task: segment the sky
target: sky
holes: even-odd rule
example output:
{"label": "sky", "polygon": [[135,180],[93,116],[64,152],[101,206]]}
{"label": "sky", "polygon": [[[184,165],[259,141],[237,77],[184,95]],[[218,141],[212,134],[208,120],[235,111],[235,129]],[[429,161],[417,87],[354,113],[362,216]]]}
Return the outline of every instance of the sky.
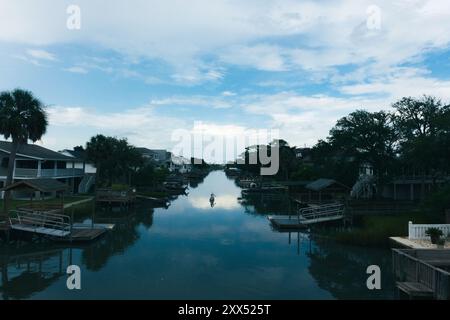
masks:
{"label": "sky", "polygon": [[131,0],[127,1],[57,0],[0,0],[0,91],[21,88],[30,90],[45,104],[49,119],[49,127],[39,144],[57,150],[84,144],[97,133],[127,138],[130,143],[140,147],[172,149],[177,144],[173,132],[196,132],[239,138],[253,130],[276,132],[293,146],[312,146],[320,139],[324,139],[337,119],[357,109],[373,111],[390,110],[392,103],[404,96],[436,95],[445,102],[450,101],[450,2],[427,0],[352,1],[238,0]]}

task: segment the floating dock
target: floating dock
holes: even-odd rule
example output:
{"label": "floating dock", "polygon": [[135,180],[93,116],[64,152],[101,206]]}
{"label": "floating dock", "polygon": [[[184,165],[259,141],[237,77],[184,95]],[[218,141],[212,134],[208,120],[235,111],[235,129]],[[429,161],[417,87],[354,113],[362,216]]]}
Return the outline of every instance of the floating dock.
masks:
{"label": "floating dock", "polygon": [[336,204],[330,204],[318,206],[303,208],[299,210],[298,214],[290,215],[272,215],[268,216],[269,221],[277,228],[285,228],[289,229],[304,228],[310,225],[315,224],[332,221],[340,220],[344,218],[344,206],[338,203]]}
{"label": "floating dock", "polygon": [[128,190],[118,191],[110,189],[97,189],[95,198],[96,202],[111,205],[116,204],[128,206],[134,203],[136,198],[136,193],[132,190]]}
{"label": "floating dock", "polygon": [[15,216],[10,219],[10,229],[14,231],[24,232],[44,236],[56,241],[91,241],[97,238],[109,230],[113,229],[115,225],[107,224],[89,224],[71,223],[71,218],[68,216],[51,212],[33,212],[26,210],[15,210],[10,212]]}

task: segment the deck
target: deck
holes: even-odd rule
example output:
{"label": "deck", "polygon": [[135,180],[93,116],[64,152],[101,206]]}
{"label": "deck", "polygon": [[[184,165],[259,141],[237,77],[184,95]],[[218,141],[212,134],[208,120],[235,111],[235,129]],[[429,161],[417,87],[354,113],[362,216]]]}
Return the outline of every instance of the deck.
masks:
{"label": "deck", "polygon": [[302,228],[306,227],[310,225],[332,221],[340,220],[344,218],[344,205],[337,203],[329,204],[303,208],[299,210],[298,214],[290,215],[274,215],[268,216],[269,221],[277,228],[289,228],[293,229],[298,228]]}
{"label": "deck", "polygon": [[418,299],[422,300],[429,299],[433,299],[433,290],[432,290],[425,285],[421,283],[411,282],[397,282],[397,286],[398,290],[402,292],[408,296],[410,300]]}
{"label": "deck", "polygon": [[65,241],[74,242],[83,241],[83,242],[95,240],[96,239],[102,235],[108,230],[104,228],[92,228],[90,229],[84,228],[80,229],[73,229],[71,233],[67,236],[63,238],[54,239],[57,241]]}
{"label": "deck", "polygon": [[97,189],[96,194],[95,201],[101,203],[111,204],[115,204],[128,205],[134,203],[134,202],[136,198],[136,193],[131,190],[118,191],[109,189]]}
{"label": "deck", "polygon": [[10,219],[10,227],[12,230],[45,236],[53,240],[60,241],[90,241],[96,239],[107,231],[113,229],[115,225],[109,224],[88,224],[72,223],[70,217],[62,214],[56,214],[52,212],[32,212],[25,210],[23,211],[17,210],[10,212],[15,216]]}
{"label": "deck", "polygon": [[421,299],[430,298],[441,300],[450,300],[450,268],[450,250],[420,249],[393,249],[393,268],[397,283],[397,289],[402,292],[408,295],[410,299]]}

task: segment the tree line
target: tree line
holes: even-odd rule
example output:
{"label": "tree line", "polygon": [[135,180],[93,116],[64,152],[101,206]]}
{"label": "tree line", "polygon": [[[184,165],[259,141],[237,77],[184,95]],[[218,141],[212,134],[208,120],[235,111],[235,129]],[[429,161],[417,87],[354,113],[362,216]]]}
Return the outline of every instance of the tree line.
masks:
{"label": "tree line", "polygon": [[[375,175],[379,182],[386,182],[394,176],[404,175],[429,176],[436,180],[450,173],[450,105],[444,103],[436,97],[425,95],[419,98],[405,97],[394,103],[389,111],[381,111],[371,112],[363,109],[359,109],[338,120],[325,139],[320,140],[308,151],[309,162],[298,156],[298,148],[292,147],[284,140],[274,141],[266,146],[270,155],[271,148],[277,147],[280,153],[280,165],[279,170],[275,178],[285,180],[310,180],[322,177],[332,178],[350,186],[354,184],[358,177],[360,167],[364,164],[372,167]],[[261,146],[251,146],[246,148],[241,156],[243,164],[232,164],[251,174],[257,175],[262,165],[259,161],[255,164],[250,164],[248,160],[257,153]]]}

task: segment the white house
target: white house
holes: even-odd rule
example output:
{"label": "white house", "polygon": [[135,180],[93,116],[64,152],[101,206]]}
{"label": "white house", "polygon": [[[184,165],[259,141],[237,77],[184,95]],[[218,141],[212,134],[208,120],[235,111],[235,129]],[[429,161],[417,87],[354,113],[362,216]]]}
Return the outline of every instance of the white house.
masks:
{"label": "white house", "polygon": [[[84,168],[80,168],[75,165],[80,159],[68,156],[34,144],[25,144],[20,146],[16,154],[16,158],[14,163],[13,178],[13,183],[21,180],[46,178],[55,179],[70,186],[69,191],[76,193],[78,192],[78,187],[85,175]],[[0,141],[0,188],[4,187],[7,177],[9,158],[12,147],[12,143],[7,141]]]}

